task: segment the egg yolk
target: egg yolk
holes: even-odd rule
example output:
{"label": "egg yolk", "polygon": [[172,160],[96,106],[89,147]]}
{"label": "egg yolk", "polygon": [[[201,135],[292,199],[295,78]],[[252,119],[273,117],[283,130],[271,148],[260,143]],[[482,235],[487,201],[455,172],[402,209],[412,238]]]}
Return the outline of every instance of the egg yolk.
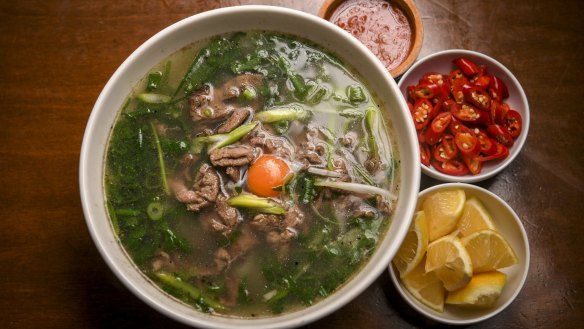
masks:
{"label": "egg yolk", "polygon": [[286,162],[280,158],[273,155],[262,155],[249,167],[247,175],[247,185],[249,190],[256,195],[264,197],[278,196],[279,192],[273,188],[281,186],[285,183],[286,178],[290,172],[290,168]]}

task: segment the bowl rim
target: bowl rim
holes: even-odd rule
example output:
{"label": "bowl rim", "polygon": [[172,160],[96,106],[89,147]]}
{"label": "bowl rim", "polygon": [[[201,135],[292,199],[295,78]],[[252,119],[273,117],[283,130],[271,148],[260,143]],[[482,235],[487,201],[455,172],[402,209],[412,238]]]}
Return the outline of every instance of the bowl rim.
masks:
{"label": "bowl rim", "polygon": [[[193,15],[173,23],[154,35],[138,47],[114,72],[99,95],[91,113],[84,133],[79,162],[79,179],[80,195],[85,219],[91,236],[103,259],[121,282],[136,296],[150,306],[165,315],[187,325],[222,328],[255,328],[294,327],[314,321],[339,309],[365,290],[386,268],[405,236],[413,213],[420,182],[419,151],[415,142],[415,129],[407,111],[407,105],[401,96],[396,83],[386,71],[380,61],[363,45],[354,39],[347,36],[344,31],[335,25],[316,16],[296,10],[282,7],[259,5],[242,6],[221,8]],[[395,128],[405,133],[397,141],[402,162],[407,153],[407,163],[412,163],[414,168],[401,168],[400,198],[411,201],[398,203],[396,211],[401,218],[395,218],[376,250],[361,270],[351,279],[330,296],[312,306],[278,316],[255,319],[244,319],[200,313],[167,296],[138,270],[115,238],[110,221],[107,220],[109,228],[104,228],[103,223],[98,225],[99,220],[107,217],[103,200],[103,192],[97,193],[103,189],[102,173],[96,174],[94,160],[102,163],[107,145],[95,136],[100,129],[107,130],[105,134],[109,136],[111,127],[105,128],[99,125],[114,123],[103,118],[104,107],[115,87],[119,85],[123,76],[144,53],[153,52],[160,41],[189,26],[203,21],[222,20],[233,15],[265,15],[268,21],[277,18],[300,20],[308,24],[322,29],[322,33],[345,41],[352,54],[362,56],[368,68],[380,73],[371,78],[360,74],[371,86],[371,81],[380,82],[397,96],[392,100],[399,105],[397,109],[390,109],[395,114],[403,126]],[[275,26],[270,29],[285,33],[290,27]],[[92,183],[99,179],[102,183],[100,187],[92,187]],[[390,230],[394,233],[393,239],[387,239]],[[101,150],[102,154],[96,155],[91,152]],[[222,33],[213,31],[213,36]],[[403,178],[409,179],[406,186]],[[330,47],[321,45],[330,51]]]}
{"label": "bowl rim", "polygon": [[[435,185],[420,191],[418,200],[435,191],[445,189],[456,188],[460,188],[478,193],[484,194],[487,198],[491,198],[503,207],[512,217],[521,235],[521,241],[525,251],[524,267],[520,274],[518,286],[505,303],[485,314],[472,319],[460,320],[447,319],[434,312],[417,300],[406,290],[396,272],[396,270],[392,263],[389,264],[388,269],[392,282],[399,293],[406,302],[419,313],[431,319],[441,323],[453,325],[468,325],[484,321],[495,316],[507,308],[517,297],[526,283],[530,265],[531,255],[528,236],[524,226],[519,217],[509,204],[496,194],[484,188],[472,184],[457,182],[449,182]],[[483,202],[480,197],[476,197]]]}
{"label": "bowl rim", "polygon": [[424,65],[433,60],[451,56],[463,56],[465,55],[477,58],[483,61],[488,65],[494,65],[506,75],[506,78],[514,84],[520,93],[517,96],[524,109],[522,115],[522,131],[519,137],[515,139],[514,144],[510,150],[509,156],[498,163],[488,172],[482,172],[477,175],[468,174],[463,176],[455,176],[442,173],[432,167],[428,167],[422,164],[421,169],[424,174],[435,179],[446,182],[476,183],[491,178],[499,173],[515,160],[523,148],[527,139],[529,133],[530,119],[530,109],[526,93],[519,81],[507,67],[494,58],[483,53],[472,50],[455,48],[436,52],[428,55],[420,59],[409,68],[401,77],[398,83],[398,87],[403,96],[407,99],[407,95],[403,91],[405,81],[414,73],[421,74],[417,70]]}

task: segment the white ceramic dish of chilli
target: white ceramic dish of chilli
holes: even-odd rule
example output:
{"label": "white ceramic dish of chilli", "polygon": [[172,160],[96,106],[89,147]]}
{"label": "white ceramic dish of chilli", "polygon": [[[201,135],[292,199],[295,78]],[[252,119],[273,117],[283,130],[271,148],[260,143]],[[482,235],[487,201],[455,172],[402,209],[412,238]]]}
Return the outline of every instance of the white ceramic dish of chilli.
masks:
{"label": "white ceramic dish of chilli", "polygon": [[486,320],[500,313],[513,302],[520,292],[527,278],[530,261],[530,251],[527,234],[519,217],[507,203],[492,192],[477,186],[463,183],[447,183],[434,186],[423,191],[419,195],[416,210],[420,210],[424,200],[430,193],[443,189],[460,188],[465,191],[467,199],[474,196],[482,202],[492,218],[496,228],[507,241],[515,252],[519,260],[518,264],[499,270],[507,275],[507,281],[497,302],[492,308],[484,309],[470,309],[449,305],[445,305],[443,314],[426,306],[414,298],[403,285],[397,271],[393,265],[388,266],[391,278],[398,291],[408,304],[421,314],[436,321],[448,324],[459,325],[467,325]]}
{"label": "white ceramic dish of chilli", "polygon": [[[379,61],[368,49],[337,26],[313,15],[285,8],[269,6],[239,6],[210,11],[187,18],[172,25],[153,36],[128,57],[112,76],[97,99],[86,127],[80,158],[80,194],[86,220],[91,235],[100,253],[116,276],[137,296],[157,311],[185,324],[197,327],[218,328],[281,328],[301,326],[332,313],[353,299],[368,287],[387,267],[406,234],[414,209],[419,189],[420,174],[419,153],[414,126],[411,121],[407,106],[394,81]],[[110,131],[119,110],[135,84],[147,74],[152,67],[174,52],[196,41],[220,34],[247,30],[265,30],[292,34],[319,44],[359,71],[365,82],[379,98],[386,115],[392,121],[400,154],[401,169],[399,199],[392,224],[368,263],[348,282],[336,292],[321,302],[298,311],[268,318],[244,319],[201,313],[164,293],[136,268],[116,239],[107,214],[104,200],[103,183],[104,157]]]}
{"label": "white ceramic dish of chilli", "polygon": [[525,93],[521,85],[514,75],[502,64],[490,56],[477,52],[469,50],[457,49],[442,51],[426,56],[415,63],[400,79],[398,86],[403,96],[407,99],[407,87],[411,85],[416,85],[421,77],[428,72],[435,72],[443,74],[449,74],[455,67],[452,61],[457,58],[462,57],[468,58],[479,65],[485,65],[488,72],[502,79],[508,88],[510,96],[504,100],[510,107],[521,114],[523,127],[520,134],[509,151],[509,155],[504,159],[485,162],[480,173],[476,175],[469,174],[462,176],[455,176],[442,173],[431,166],[429,167],[422,165],[422,172],[428,176],[444,182],[463,182],[467,183],[478,182],[490,178],[497,174],[510,164],[519,154],[527,138],[530,122],[530,113],[528,101]]}

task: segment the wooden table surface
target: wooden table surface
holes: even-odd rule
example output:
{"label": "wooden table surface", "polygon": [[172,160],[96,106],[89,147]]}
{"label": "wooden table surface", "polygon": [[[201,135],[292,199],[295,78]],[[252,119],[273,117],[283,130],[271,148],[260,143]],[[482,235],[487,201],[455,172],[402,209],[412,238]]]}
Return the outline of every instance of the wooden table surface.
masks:
{"label": "wooden table surface", "polygon": [[[157,313],[133,295],[112,273],[101,258],[88,233],[81,208],[78,185],[78,163],[84,129],[94,103],[111,74],[142,42],[171,23],[197,13],[219,7],[247,4],[270,4],[295,8],[316,15],[323,1],[189,1],[173,0],[151,1],[93,1],[89,0],[51,1],[3,1],[0,5],[0,189],[0,328],[178,328],[182,325]],[[517,299],[498,316],[474,326],[478,328],[516,328],[581,327],[584,322],[584,237],[584,147],[584,99],[584,2],[580,0],[417,0],[426,31],[421,56],[449,48],[465,48],[489,54],[507,66],[524,86],[531,107],[531,125],[526,145],[515,161],[498,176],[478,184],[505,199],[520,216],[529,236],[532,256],[527,282]],[[401,328],[438,326],[418,315],[400,299],[385,272],[377,281],[356,299],[330,316],[311,324],[307,328]],[[436,181],[423,177],[422,188],[434,185]]]}

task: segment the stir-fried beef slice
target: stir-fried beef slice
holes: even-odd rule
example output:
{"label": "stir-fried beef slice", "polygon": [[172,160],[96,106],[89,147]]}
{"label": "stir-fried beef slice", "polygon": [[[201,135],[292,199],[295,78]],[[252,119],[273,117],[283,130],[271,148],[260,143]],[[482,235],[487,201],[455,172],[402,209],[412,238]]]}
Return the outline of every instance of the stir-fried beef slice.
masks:
{"label": "stir-fried beef slice", "polygon": [[284,223],[287,228],[295,228],[302,225],[305,216],[303,212],[297,206],[293,206],[289,208],[288,208],[286,213],[284,216]]}
{"label": "stir-fried beef slice", "polygon": [[364,163],[365,168],[371,173],[374,173],[381,169],[382,169],[382,163],[379,158],[375,157],[369,157]]}
{"label": "stir-fried beef slice", "polygon": [[228,119],[222,124],[217,131],[217,132],[222,134],[231,132],[233,130],[238,127],[252,114],[253,110],[249,107],[244,107],[246,108],[241,108],[235,109]]}
{"label": "stir-fried beef slice", "polygon": [[376,217],[377,215],[377,210],[373,207],[369,205],[363,203],[357,207],[353,212],[351,216],[351,217],[356,218],[360,217],[361,218],[367,218],[371,219]]}
{"label": "stir-fried beef slice", "polygon": [[286,138],[282,137],[275,136],[263,130],[256,129],[252,132],[249,139],[248,143],[255,147],[260,147],[264,153],[268,154],[272,154],[278,156],[282,158],[291,160],[294,153],[294,147]]}
{"label": "stir-fried beef slice", "polygon": [[265,232],[265,236],[266,242],[276,249],[280,257],[284,257],[287,255],[289,247],[289,242],[295,238],[298,234],[297,227],[302,225],[304,219],[304,215],[298,207],[294,206],[288,209],[286,215],[262,214],[257,214],[250,223],[250,226],[261,232]]}
{"label": "stir-fried beef slice", "polygon": [[377,197],[376,195],[376,205],[378,210],[383,214],[387,216],[392,215],[395,209],[395,203],[384,199],[383,197],[378,195]]}
{"label": "stir-fried beef slice", "polygon": [[318,166],[326,164],[326,157],[329,152],[329,144],[326,142],[327,138],[320,127],[310,126],[306,129],[306,133],[304,136],[304,140],[299,145],[299,149],[296,155],[297,160],[305,163],[305,165],[314,165]]}
{"label": "stir-fried beef slice", "polygon": [[217,273],[221,271],[232,261],[232,257],[231,256],[227,250],[223,248],[219,248],[215,253],[214,257],[215,255],[214,261],[216,266],[217,272]]}
{"label": "stir-fried beef slice", "polygon": [[300,161],[304,161],[308,162],[308,165],[324,165],[325,161],[317,151],[317,147],[310,141],[307,141],[300,144],[300,148],[296,154],[296,159]]}
{"label": "stir-fried beef slice", "polygon": [[285,229],[281,232],[275,231],[271,231],[267,233],[266,237],[266,241],[270,244],[274,246],[276,246],[290,242],[290,241],[296,237],[297,233],[292,229],[286,228],[288,229]]}
{"label": "stir-fried beef slice", "polygon": [[223,118],[227,116],[233,109],[231,106],[226,106],[223,103],[214,101],[214,91],[212,86],[208,85],[204,85],[201,89],[195,90],[188,100],[190,108],[190,115],[193,121],[212,120]]}
{"label": "stir-fried beef slice", "polygon": [[216,232],[220,233],[224,235],[227,235],[231,233],[231,228],[226,225],[218,220],[218,219],[214,217],[210,217],[206,219],[208,222],[208,228],[213,231]]}
{"label": "stir-fried beef slice", "polygon": [[224,224],[225,225],[230,228],[230,230],[234,228],[242,219],[237,209],[229,205],[227,201],[227,197],[221,194],[217,197],[216,204],[216,209],[217,213],[221,219]]}
{"label": "stir-fried beef slice", "polygon": [[176,270],[176,263],[174,263],[169,254],[163,251],[160,250],[156,252],[156,253],[150,264],[152,270],[156,272],[162,270],[171,272]]}
{"label": "stir-fried beef slice", "polygon": [[188,189],[184,180],[176,178],[170,180],[170,185],[178,201],[187,205],[187,209],[191,211],[198,211],[203,208],[214,202],[217,197],[219,190],[220,179],[218,174],[212,167],[207,164],[203,164],[197,173],[193,185],[192,190]]}
{"label": "stir-fried beef slice", "polygon": [[228,100],[239,97],[239,96],[246,88],[250,88],[255,89],[260,86],[263,80],[263,76],[260,74],[246,73],[234,77],[228,80],[222,85],[218,88],[218,92],[221,96],[221,100],[225,101]]}
{"label": "stir-fried beef slice", "polygon": [[260,213],[260,214],[255,215],[250,224],[254,228],[260,231],[267,232],[271,231],[280,227],[282,220],[280,216],[272,214],[264,214]]}
{"label": "stir-fried beef slice", "polygon": [[332,159],[332,161],[333,171],[337,172],[341,174],[339,181],[347,182],[351,182],[353,180],[352,179],[349,173],[349,168],[351,168],[351,166],[346,158],[342,157],[343,156],[334,155]]}
{"label": "stir-fried beef slice", "polygon": [[220,297],[220,302],[224,305],[230,307],[234,307],[238,305],[239,286],[241,281],[241,277],[225,277],[225,283],[226,293]]}
{"label": "stir-fried beef slice", "polygon": [[180,164],[181,162],[181,166],[180,177],[188,181],[192,181],[193,179],[192,175],[193,169],[196,163],[199,159],[199,156],[190,153],[186,153],[182,158]]}
{"label": "stir-fried beef slice", "polygon": [[222,148],[213,150],[210,154],[210,158],[211,162],[214,166],[227,167],[239,166],[246,165],[250,164],[255,158],[255,154],[254,149],[248,146],[242,145],[237,145],[235,146],[229,146]]}
{"label": "stir-fried beef slice", "polygon": [[343,195],[333,200],[333,203],[336,214],[339,218],[345,218],[345,219],[361,217],[362,218],[373,218],[377,217],[378,213],[377,209],[366,203],[362,198],[353,195],[347,194],[349,195]]}
{"label": "stir-fried beef slice", "polygon": [[[232,104],[231,100],[235,99],[247,88],[255,88],[261,84],[263,76],[258,74],[242,74],[227,81],[222,85],[216,88],[210,85],[205,85],[201,88],[193,92],[189,99],[190,113],[192,120],[194,121],[223,119],[238,108],[237,104]],[[238,124],[229,124],[237,128]],[[253,106],[258,106],[254,103],[249,103]],[[233,120],[240,118],[238,117]]]}
{"label": "stir-fried beef slice", "polygon": [[197,191],[189,190],[186,185],[184,180],[180,179],[170,179],[170,186],[177,200],[178,201],[187,205],[187,209],[191,211],[198,211],[211,203],[206,199]]}
{"label": "stir-fried beef slice", "polygon": [[203,196],[207,200],[212,202],[215,201],[219,192],[220,178],[216,170],[207,164],[203,164],[200,168],[195,178],[195,181],[192,187]]}
{"label": "stir-fried beef slice", "polygon": [[356,132],[352,131],[348,131],[344,136],[339,139],[340,144],[345,147],[351,149],[353,149],[355,145],[356,145],[358,140],[358,136]]}
{"label": "stir-fried beef slice", "polygon": [[241,180],[241,171],[239,167],[227,167],[225,171],[228,176],[232,181],[237,182]]}
{"label": "stir-fried beef slice", "polygon": [[227,247],[217,249],[214,254],[214,265],[205,268],[199,267],[197,273],[202,276],[216,275],[221,272],[238,258],[243,256],[252,248],[257,244],[257,238],[250,229],[243,225],[240,233],[241,233],[233,243]]}
{"label": "stir-fried beef slice", "polygon": [[291,228],[288,228],[282,231],[271,231],[266,234],[266,242],[276,250],[279,258],[282,259],[286,258],[289,253],[290,246],[290,242],[297,236],[297,231]]}

